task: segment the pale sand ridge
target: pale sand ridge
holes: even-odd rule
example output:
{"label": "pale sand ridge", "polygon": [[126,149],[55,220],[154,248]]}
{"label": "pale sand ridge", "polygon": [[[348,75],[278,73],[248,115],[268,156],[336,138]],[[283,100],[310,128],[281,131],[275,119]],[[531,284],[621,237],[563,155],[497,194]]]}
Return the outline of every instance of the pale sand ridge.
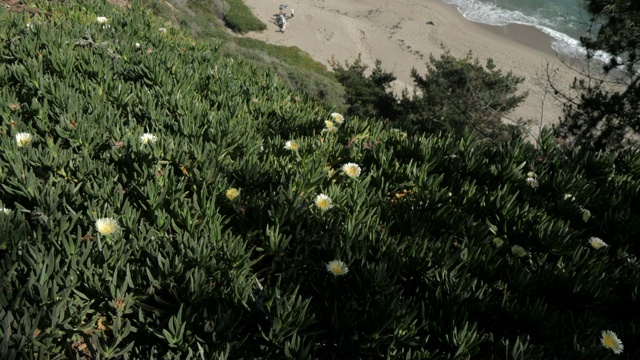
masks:
{"label": "pale sand ridge", "polygon": [[[526,78],[521,90],[529,90],[530,94],[525,103],[510,115],[511,118],[530,118],[539,121],[541,117],[543,91],[537,84],[536,78],[543,74],[546,65],[560,69],[557,73],[559,83],[570,84],[574,75],[561,64],[551,48],[551,38],[537,29],[520,25],[501,27],[478,24],[467,20],[453,7],[436,0],[244,0],[256,15],[269,26],[263,33],[251,33],[247,35],[270,43],[298,47],[308,53],[315,59],[327,65],[332,58],[342,63],[346,61],[353,62],[360,53],[364,63],[372,67],[377,59],[381,59],[384,70],[393,72],[398,79],[394,87],[397,92],[406,87],[412,89],[411,70],[414,66],[421,74],[425,73],[429,54],[440,55],[442,44],[458,57],[464,57],[469,50],[484,63],[489,56],[503,72],[511,71]],[[295,8],[295,17],[288,20],[286,31],[282,34],[276,25],[270,21],[278,11],[279,4],[288,4],[287,14]],[[546,124],[554,123],[561,114],[560,106],[547,96],[544,111],[544,120]]]}

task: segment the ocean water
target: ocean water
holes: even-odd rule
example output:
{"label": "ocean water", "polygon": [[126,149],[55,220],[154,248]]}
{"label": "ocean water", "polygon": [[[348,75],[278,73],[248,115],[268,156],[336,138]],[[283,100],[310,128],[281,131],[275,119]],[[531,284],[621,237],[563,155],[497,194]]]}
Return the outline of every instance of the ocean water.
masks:
{"label": "ocean water", "polygon": [[552,47],[556,51],[573,56],[580,55],[584,53],[579,41],[580,36],[587,36],[590,26],[590,17],[584,6],[585,0],[442,0],[445,2],[456,6],[459,12],[466,18],[471,21],[493,25],[505,25],[511,23],[517,23],[536,27],[548,34],[554,39]]}

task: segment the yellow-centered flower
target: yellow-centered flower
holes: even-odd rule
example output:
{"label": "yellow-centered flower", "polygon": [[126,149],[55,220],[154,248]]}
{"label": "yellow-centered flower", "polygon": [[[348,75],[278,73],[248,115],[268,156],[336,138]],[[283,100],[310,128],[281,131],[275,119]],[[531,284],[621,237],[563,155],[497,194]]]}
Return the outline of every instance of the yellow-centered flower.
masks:
{"label": "yellow-centered flower", "polygon": [[345,263],[339,260],[333,260],[326,264],[326,268],[328,272],[332,273],[335,276],[339,276],[347,274],[349,270],[348,269]]}
{"label": "yellow-centered flower", "polygon": [[300,146],[298,142],[295,140],[288,140],[290,141],[286,141],[284,148],[287,150],[295,151],[299,150]]}
{"label": "yellow-centered flower", "polygon": [[240,192],[238,189],[234,188],[229,188],[226,192],[226,197],[231,201],[235,200],[240,194]]}
{"label": "yellow-centered flower", "polygon": [[20,132],[22,133],[17,133],[15,136],[18,147],[21,147],[26,146],[31,144],[33,139],[31,134],[24,132]]}
{"label": "yellow-centered flower", "polygon": [[315,203],[321,210],[325,211],[333,207],[330,197],[324,194],[321,194],[316,197],[315,202]]}
{"label": "yellow-centered flower", "polygon": [[114,233],[119,230],[119,226],[116,220],[112,218],[101,218],[97,220],[96,219],[95,226],[96,228],[99,233],[103,235],[110,235]]}
{"label": "yellow-centered flower", "polygon": [[344,120],[344,117],[340,114],[335,112],[331,114],[332,119],[337,123],[340,124],[342,124]]}
{"label": "yellow-centered flower", "polygon": [[603,346],[607,348],[612,350],[615,354],[619,354],[623,352],[624,347],[621,341],[613,331],[608,330],[606,331],[602,331],[602,335],[601,342]]}
{"label": "yellow-centered flower", "polygon": [[342,171],[348,176],[352,178],[357,178],[361,173],[361,169],[357,164],[353,163],[345,163],[341,168]]}

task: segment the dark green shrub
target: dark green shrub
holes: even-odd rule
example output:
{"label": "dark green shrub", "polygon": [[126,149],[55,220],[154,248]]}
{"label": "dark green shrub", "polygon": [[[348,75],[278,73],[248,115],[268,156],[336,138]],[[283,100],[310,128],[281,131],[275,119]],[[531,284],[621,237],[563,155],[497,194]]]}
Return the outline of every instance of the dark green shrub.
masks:
{"label": "dark green shrub", "polygon": [[556,129],[556,135],[561,138],[568,147],[588,147],[600,150],[618,150],[627,147],[639,148],[638,135],[640,131],[640,111],[638,105],[640,98],[640,44],[638,37],[640,26],[637,20],[640,15],[640,3],[636,2],[616,0],[603,1],[599,0],[585,1],[585,8],[590,14],[591,30],[579,39],[586,50],[585,59],[589,66],[577,69],[577,76],[567,91],[549,81],[555,94],[563,103],[564,116],[560,120]]}
{"label": "dark green shrub", "polygon": [[412,95],[406,91],[399,97],[393,94],[391,83],[396,79],[394,75],[383,70],[381,61],[377,61],[370,74],[359,58],[352,64],[347,63],[343,66],[338,63],[333,66],[337,78],[345,88],[345,101],[349,116],[374,117],[390,120],[394,125],[412,133],[436,133],[440,131],[451,131],[460,134],[469,129],[485,139],[503,141],[511,138],[514,134],[522,134],[524,119],[516,120],[516,125],[503,123],[503,118],[522,103],[529,93],[518,93],[518,87],[525,79],[510,72],[504,73],[495,66],[492,59],[488,59],[484,66],[469,52],[465,58],[456,58],[446,51],[439,57],[430,56],[426,74],[422,76],[414,68],[411,73],[415,87]]}
{"label": "dark green shrub", "polygon": [[346,111],[349,116],[365,117],[398,120],[401,116],[401,110],[398,103],[399,102],[392,92],[391,84],[396,78],[393,74],[385,72],[382,68],[382,62],[377,59],[376,64],[369,75],[365,75],[368,67],[362,63],[360,54],[353,64],[346,62],[344,66],[340,64],[334,64],[333,69],[338,80],[345,88],[345,102],[348,106]]}

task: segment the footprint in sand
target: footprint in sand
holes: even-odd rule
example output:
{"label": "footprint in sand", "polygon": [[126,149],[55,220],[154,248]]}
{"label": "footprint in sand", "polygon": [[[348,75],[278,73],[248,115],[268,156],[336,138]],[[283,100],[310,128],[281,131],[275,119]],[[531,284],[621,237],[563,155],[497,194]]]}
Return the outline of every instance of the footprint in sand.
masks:
{"label": "footprint in sand", "polygon": [[321,40],[328,42],[332,40],[335,34],[333,31],[330,31],[325,28],[319,28],[317,32],[317,37]]}

